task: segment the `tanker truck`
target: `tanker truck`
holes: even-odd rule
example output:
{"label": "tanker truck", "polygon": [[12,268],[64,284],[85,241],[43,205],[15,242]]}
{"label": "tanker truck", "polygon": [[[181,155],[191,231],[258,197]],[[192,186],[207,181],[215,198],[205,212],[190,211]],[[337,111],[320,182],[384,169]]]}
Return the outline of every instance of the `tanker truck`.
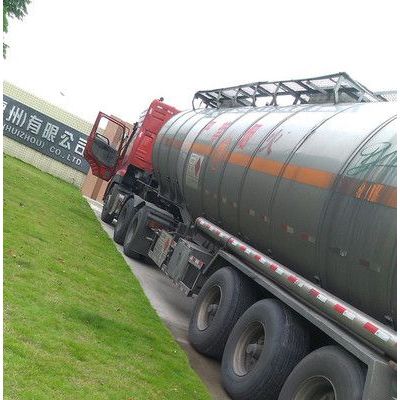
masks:
{"label": "tanker truck", "polygon": [[[114,185],[120,205],[113,238],[123,246],[124,254],[135,259],[145,257],[157,265],[185,295],[196,297],[189,326],[189,341],[198,352],[221,361],[222,384],[232,399],[303,400],[383,400],[396,398],[397,339],[396,326],[396,105],[342,73],[322,77],[274,82],[261,82],[220,89],[200,91],[195,94],[192,109],[174,113],[153,137],[151,173],[133,166],[124,187]],[[93,129],[85,155],[100,166],[106,148]],[[101,141],[102,154],[98,157],[96,145]]]}

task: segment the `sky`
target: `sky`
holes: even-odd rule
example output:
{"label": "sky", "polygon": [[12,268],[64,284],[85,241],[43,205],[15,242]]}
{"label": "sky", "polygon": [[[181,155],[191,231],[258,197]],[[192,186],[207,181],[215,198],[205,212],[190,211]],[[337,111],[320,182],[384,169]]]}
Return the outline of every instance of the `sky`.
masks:
{"label": "sky", "polygon": [[99,110],[111,114],[133,123],[153,99],[163,96],[166,102],[182,110],[190,108],[193,95],[197,90],[229,86],[249,82],[312,77],[341,71],[345,71],[372,90],[393,89],[397,87],[399,64],[395,50],[398,43],[398,1],[319,0],[242,1],[208,0],[195,1],[171,0],[167,1],[99,0],[33,0],[28,7],[28,14],[23,21],[11,20],[5,40],[10,47],[3,65],[3,78],[8,81],[90,122],[94,121]]}

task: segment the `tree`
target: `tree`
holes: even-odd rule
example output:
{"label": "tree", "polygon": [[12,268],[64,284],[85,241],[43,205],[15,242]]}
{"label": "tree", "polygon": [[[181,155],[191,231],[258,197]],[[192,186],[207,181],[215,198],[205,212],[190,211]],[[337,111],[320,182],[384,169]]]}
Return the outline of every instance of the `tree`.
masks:
{"label": "tree", "polygon": [[[8,33],[8,18],[12,18],[14,17],[20,20],[27,14],[27,6],[30,2],[30,0],[3,0],[3,33]],[[5,59],[7,48],[9,47],[3,40],[3,56]]]}

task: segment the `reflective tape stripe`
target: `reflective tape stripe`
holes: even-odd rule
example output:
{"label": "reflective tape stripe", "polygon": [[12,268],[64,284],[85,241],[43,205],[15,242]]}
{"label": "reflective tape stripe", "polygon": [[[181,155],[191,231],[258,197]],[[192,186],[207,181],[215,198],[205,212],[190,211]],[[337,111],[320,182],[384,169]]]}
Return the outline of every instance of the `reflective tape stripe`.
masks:
{"label": "reflective tape stripe", "polygon": [[202,260],[195,258],[197,257],[191,256],[189,258],[189,262],[191,262],[191,263],[196,265],[197,267],[201,267],[205,264],[204,263]]}
{"label": "reflective tape stripe", "polygon": [[381,339],[385,341],[385,342],[389,340],[390,338],[390,336],[382,331],[380,330],[379,330],[374,334],[377,336]]}
{"label": "reflective tape stripe", "polygon": [[[310,302],[312,296],[320,303],[318,307],[322,313],[326,313],[335,319],[335,321],[343,325],[350,330],[383,351],[388,355],[396,359],[396,345],[397,341],[396,332],[393,332],[371,317],[366,316],[350,305],[344,303],[340,304],[337,298],[311,282],[304,278],[297,277],[295,272],[277,262],[221,229],[210,222],[206,229],[204,222],[209,223],[204,219],[198,219],[196,223],[206,233],[213,231],[212,237],[222,245],[232,244],[230,250],[238,256],[245,259],[245,262],[252,263],[254,267],[259,264],[265,264],[264,271],[267,272],[271,280],[277,284],[281,284],[289,288],[291,284],[295,285],[297,294],[303,299],[315,306],[316,302]],[[313,237],[304,232],[300,233],[294,237],[307,239],[313,241]],[[294,228],[288,225],[282,225],[286,230],[294,232]],[[250,256],[243,258],[243,252]],[[366,264],[365,260],[361,261]],[[195,264],[199,264],[198,260]],[[218,234],[214,233],[216,230]],[[334,311],[338,314],[332,313]]]}
{"label": "reflective tape stripe", "polygon": [[280,275],[283,275],[284,274],[284,270],[278,267],[275,272]]}
{"label": "reflective tape stripe", "polygon": [[267,263],[267,259],[260,254],[256,253],[254,254],[254,258],[258,261],[263,264]]}
{"label": "reflective tape stripe", "polygon": [[295,232],[294,228],[292,226],[285,224],[283,224],[282,227],[287,233],[292,234]]}
{"label": "reflective tape stripe", "polygon": [[338,313],[343,314],[346,310],[346,308],[339,304],[335,304],[334,308]]}
{"label": "reflective tape stripe", "polygon": [[316,238],[313,236],[305,232],[303,232],[300,234],[300,238],[303,240],[307,241],[311,243],[315,243],[316,242]]}
{"label": "reflective tape stripe", "polygon": [[356,315],[347,310],[346,309],[343,313],[344,316],[351,320],[354,320],[356,316],[354,316]]}
{"label": "reflective tape stripe", "polygon": [[364,324],[364,328],[368,330],[370,332],[374,334],[378,331],[378,328],[376,326],[369,322],[367,322]]}
{"label": "reflective tape stripe", "polygon": [[326,297],[321,294],[320,293],[317,297],[317,299],[324,303],[327,301],[327,297]]}
{"label": "reflective tape stripe", "polygon": [[326,297],[323,295],[317,290],[313,288],[312,287],[309,291],[310,295],[316,298],[322,302],[325,303],[327,301],[327,297]]}

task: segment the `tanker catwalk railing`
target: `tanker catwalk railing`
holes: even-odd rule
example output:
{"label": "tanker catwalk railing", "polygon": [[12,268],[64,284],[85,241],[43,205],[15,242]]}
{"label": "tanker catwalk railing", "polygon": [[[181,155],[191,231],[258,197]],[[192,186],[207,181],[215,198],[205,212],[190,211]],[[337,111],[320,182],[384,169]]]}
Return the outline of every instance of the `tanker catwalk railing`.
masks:
{"label": "tanker catwalk railing", "polygon": [[[279,81],[271,81],[258,82],[223,88],[199,91],[195,93],[192,103],[193,109],[202,108],[228,108],[248,106],[266,106],[305,104],[311,104],[355,102],[385,102],[389,100],[384,96],[373,92],[360,83],[351,78],[347,73],[343,72],[319,77],[302,79]],[[195,105],[197,99],[201,103],[197,106]]]}
{"label": "tanker catwalk railing", "polygon": [[260,252],[203,218],[199,217],[196,221],[196,226],[203,232],[214,239],[237,256],[250,264],[259,272],[277,284],[295,293],[297,297],[344,327],[353,333],[362,338],[389,356],[395,361],[397,360],[397,336],[396,332],[360,311],[295,273],[286,267]]}

